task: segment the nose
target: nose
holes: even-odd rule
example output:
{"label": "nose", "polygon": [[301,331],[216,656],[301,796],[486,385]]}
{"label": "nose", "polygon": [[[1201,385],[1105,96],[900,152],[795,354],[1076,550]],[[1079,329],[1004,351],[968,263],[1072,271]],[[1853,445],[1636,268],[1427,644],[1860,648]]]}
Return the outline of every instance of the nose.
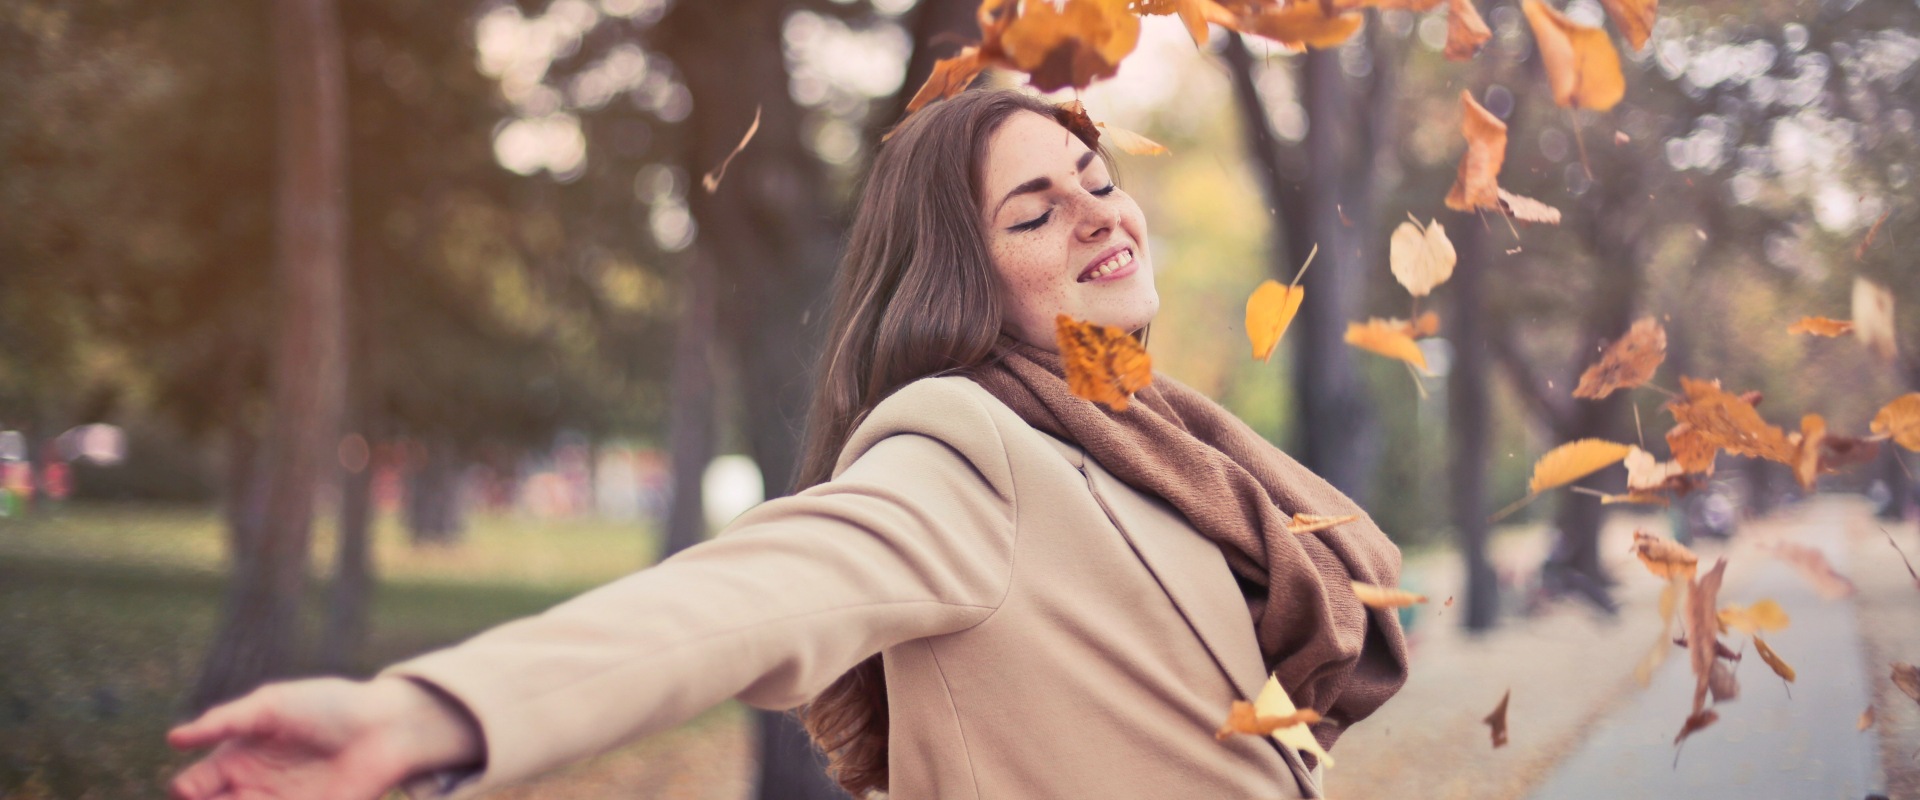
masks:
{"label": "nose", "polygon": [[1111,235],[1120,222],[1120,212],[1113,204],[1106,202],[1102,198],[1083,191],[1078,198],[1080,207],[1076,232],[1084,242],[1094,242]]}

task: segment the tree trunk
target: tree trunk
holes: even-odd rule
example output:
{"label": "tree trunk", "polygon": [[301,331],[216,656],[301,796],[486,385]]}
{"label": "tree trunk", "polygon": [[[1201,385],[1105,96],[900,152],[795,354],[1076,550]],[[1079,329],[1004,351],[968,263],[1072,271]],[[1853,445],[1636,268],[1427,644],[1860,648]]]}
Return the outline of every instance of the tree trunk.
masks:
{"label": "tree trunk", "polygon": [[1447,386],[1447,401],[1450,418],[1451,464],[1449,472],[1450,508],[1466,575],[1463,624],[1471,631],[1489,630],[1497,623],[1498,580],[1486,554],[1490,526],[1486,501],[1491,432],[1489,372],[1485,312],[1485,274],[1492,256],[1485,227],[1470,223],[1459,227],[1452,236],[1459,258],[1450,285],[1452,305],[1447,327],[1454,354]]}
{"label": "tree trunk", "polygon": [[460,486],[462,460],[455,444],[442,436],[428,443],[428,460],[408,479],[405,504],[407,524],[412,545],[452,546],[460,543],[464,530]]}
{"label": "tree trunk", "polygon": [[332,0],[273,0],[277,135],[275,207],[276,242],[275,265],[281,322],[273,368],[272,419],[260,462],[265,471],[262,513],[252,546],[236,552],[222,622],[190,702],[196,711],[250,690],[262,682],[290,674],[297,663],[299,605],[304,587],[315,490],[333,461],[343,401],[343,267],[346,253],[345,102],[342,44]]}
{"label": "tree trunk", "polygon": [[686,299],[678,329],[670,381],[671,403],[669,419],[671,494],[663,544],[659,556],[660,561],[705,539],[708,534],[702,499],[703,473],[715,454],[715,382],[711,357],[715,328],[712,266],[696,256],[689,263],[685,284]]}
{"label": "tree trunk", "polygon": [[358,665],[370,627],[369,618],[371,596],[376,579],[372,562],[370,534],[372,511],[371,488],[374,466],[370,461],[355,471],[343,470],[341,504],[336,525],[338,541],[334,573],[328,594],[326,620],[319,653],[319,668],[328,673],[349,674]]}

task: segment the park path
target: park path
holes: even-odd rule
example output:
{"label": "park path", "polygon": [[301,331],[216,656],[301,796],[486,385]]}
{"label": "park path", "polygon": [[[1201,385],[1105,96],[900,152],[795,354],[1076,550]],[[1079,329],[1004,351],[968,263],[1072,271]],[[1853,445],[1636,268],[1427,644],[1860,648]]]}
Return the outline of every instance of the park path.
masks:
{"label": "park path", "polygon": [[[1877,730],[1857,731],[1858,719],[1870,701],[1870,666],[1862,656],[1861,634],[1852,602],[1822,598],[1807,581],[1781,560],[1742,550],[1730,560],[1721,605],[1773,598],[1790,612],[1792,625],[1767,637],[1770,645],[1799,671],[1790,695],[1749,647],[1738,671],[1742,689],[1737,699],[1718,707],[1720,722],[1688,738],[1674,767],[1673,739],[1690,704],[1694,683],[1685,654],[1678,650],[1655,672],[1650,686],[1599,719],[1532,797],[1542,800],[1585,800],[1589,798],[1683,798],[1687,800],[1844,798],[1858,800],[1883,789]],[[1822,550],[1839,573],[1849,574],[1846,528],[1850,521],[1845,507],[1816,501],[1783,537]],[[1736,648],[1745,637],[1732,633],[1726,641]]]}

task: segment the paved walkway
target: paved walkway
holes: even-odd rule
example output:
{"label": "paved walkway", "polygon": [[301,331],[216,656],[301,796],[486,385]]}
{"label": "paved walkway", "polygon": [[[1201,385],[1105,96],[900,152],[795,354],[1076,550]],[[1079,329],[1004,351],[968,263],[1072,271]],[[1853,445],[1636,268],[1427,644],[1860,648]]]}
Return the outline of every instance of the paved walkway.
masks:
{"label": "paved walkway", "polygon": [[[1686,740],[1675,767],[1673,740],[1690,706],[1694,682],[1685,653],[1677,648],[1655,674],[1649,687],[1598,720],[1532,797],[1542,800],[1643,798],[1808,800],[1814,798],[1858,800],[1883,789],[1876,730],[1857,731],[1857,720],[1869,701],[1868,666],[1864,663],[1853,603],[1823,599],[1789,565],[1748,548],[1739,548],[1729,559],[1727,582],[1721,593],[1721,605],[1774,598],[1791,614],[1791,626],[1766,637],[1770,646],[1800,672],[1790,697],[1749,645],[1737,673],[1741,684],[1739,698],[1718,706],[1720,721]],[[1815,504],[1792,535],[1796,542],[1822,549],[1839,572],[1848,573],[1843,509]],[[1738,649],[1747,637],[1734,633],[1722,638]]]}

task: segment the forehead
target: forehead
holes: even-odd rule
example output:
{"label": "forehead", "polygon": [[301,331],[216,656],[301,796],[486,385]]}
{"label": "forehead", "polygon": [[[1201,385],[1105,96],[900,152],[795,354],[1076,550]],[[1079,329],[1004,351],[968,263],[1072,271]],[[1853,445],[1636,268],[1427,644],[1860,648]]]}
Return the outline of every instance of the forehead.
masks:
{"label": "forehead", "polygon": [[997,194],[1032,178],[1073,171],[1073,164],[1089,149],[1081,140],[1055,121],[1032,112],[1023,111],[1012,116],[995,132],[988,148],[986,185],[989,191]]}

